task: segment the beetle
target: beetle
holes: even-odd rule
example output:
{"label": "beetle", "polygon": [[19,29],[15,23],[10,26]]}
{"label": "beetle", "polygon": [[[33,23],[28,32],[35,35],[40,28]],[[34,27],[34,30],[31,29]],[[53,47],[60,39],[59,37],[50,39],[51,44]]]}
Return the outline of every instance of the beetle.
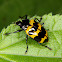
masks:
{"label": "beetle", "polygon": [[[42,16],[39,21],[37,18],[31,20],[27,19],[27,15],[26,15],[22,17],[18,16],[22,19],[22,23],[21,21],[17,21],[16,24],[16,25],[20,26],[21,30],[18,30],[12,33],[15,33],[20,32],[24,30],[26,33],[26,40],[27,48],[25,52],[25,54],[26,54],[28,50],[28,46],[27,42],[28,36],[35,40],[36,41],[40,44],[45,43],[47,40],[48,42],[48,36],[47,29],[46,31],[42,25],[43,24],[45,23],[39,24],[41,23],[38,23],[42,20]],[[46,47],[50,50],[53,50],[47,46],[44,47]],[[5,33],[5,35],[12,34],[10,33]],[[37,20],[38,22],[34,21]],[[25,18],[25,19],[22,18],[26,17]],[[44,46],[43,44],[42,46]]]}

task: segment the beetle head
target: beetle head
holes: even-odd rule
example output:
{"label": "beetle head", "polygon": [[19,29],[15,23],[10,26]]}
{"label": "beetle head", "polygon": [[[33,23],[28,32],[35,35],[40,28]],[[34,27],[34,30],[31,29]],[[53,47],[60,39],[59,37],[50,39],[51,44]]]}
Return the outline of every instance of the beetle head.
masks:
{"label": "beetle head", "polygon": [[21,26],[22,24],[22,22],[21,21],[17,21],[16,24],[16,25]]}

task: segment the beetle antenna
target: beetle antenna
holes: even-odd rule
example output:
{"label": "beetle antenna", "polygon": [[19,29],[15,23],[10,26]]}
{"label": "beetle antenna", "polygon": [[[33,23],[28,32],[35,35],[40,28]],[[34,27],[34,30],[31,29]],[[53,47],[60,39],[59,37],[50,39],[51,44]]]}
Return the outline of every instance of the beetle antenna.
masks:
{"label": "beetle antenna", "polygon": [[26,15],[22,17],[20,15],[19,18],[21,18],[21,19],[25,17],[25,19],[27,19],[27,15]]}

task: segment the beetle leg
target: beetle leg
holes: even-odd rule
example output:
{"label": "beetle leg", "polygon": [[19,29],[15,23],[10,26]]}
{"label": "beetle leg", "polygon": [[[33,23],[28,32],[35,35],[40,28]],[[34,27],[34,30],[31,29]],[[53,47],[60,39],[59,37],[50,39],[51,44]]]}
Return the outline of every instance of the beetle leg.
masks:
{"label": "beetle leg", "polygon": [[38,22],[41,22],[42,18],[41,16],[40,20],[36,18],[33,20],[38,20]]}
{"label": "beetle leg", "polygon": [[47,46],[41,45],[49,49],[49,50],[53,50]]}
{"label": "beetle leg", "polygon": [[17,31],[10,33],[6,33],[3,35],[6,35],[14,33],[21,32],[23,30],[17,30]]}
{"label": "beetle leg", "polygon": [[27,48],[25,52],[25,55],[27,53],[28,49],[27,38],[28,40],[28,35],[26,35],[26,40]]}
{"label": "beetle leg", "polygon": [[47,46],[44,46],[50,50],[53,50]]}
{"label": "beetle leg", "polygon": [[49,49],[49,50],[53,50],[47,46],[43,45],[40,43],[38,43],[38,44],[43,46]]}

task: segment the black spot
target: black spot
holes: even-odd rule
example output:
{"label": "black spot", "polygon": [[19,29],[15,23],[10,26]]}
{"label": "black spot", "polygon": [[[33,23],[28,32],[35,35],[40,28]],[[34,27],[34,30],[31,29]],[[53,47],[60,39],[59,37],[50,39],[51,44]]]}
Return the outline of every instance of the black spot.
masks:
{"label": "black spot", "polygon": [[34,30],[30,30],[32,31],[28,31],[30,32],[34,32]]}
{"label": "black spot", "polygon": [[41,28],[42,31],[38,33],[38,36],[37,36],[33,39],[37,41],[37,42],[41,41],[41,38],[45,38],[44,37],[46,33],[45,29],[42,27]]}
{"label": "black spot", "polygon": [[41,29],[42,31],[46,31],[45,30],[42,26]]}
{"label": "black spot", "polygon": [[35,30],[36,32],[38,28],[35,26],[31,27],[35,29]]}
{"label": "black spot", "polygon": [[40,38],[44,38],[44,37],[46,33],[45,31],[41,31],[41,33],[40,31],[38,35]]}
{"label": "black spot", "polygon": [[38,42],[41,41],[41,37],[40,39],[39,36],[37,36],[33,39]]}
{"label": "black spot", "polygon": [[35,26],[31,27],[35,29],[36,32],[38,28],[38,24],[35,20],[35,23],[32,24]]}

